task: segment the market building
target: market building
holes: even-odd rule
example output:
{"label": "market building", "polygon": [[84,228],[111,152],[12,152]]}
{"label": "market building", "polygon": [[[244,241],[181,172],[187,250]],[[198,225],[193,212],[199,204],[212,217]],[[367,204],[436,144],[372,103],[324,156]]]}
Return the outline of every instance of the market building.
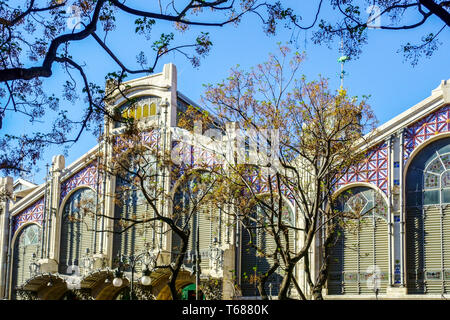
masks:
{"label": "market building", "polygon": [[[106,232],[115,230],[114,217],[151,217],[153,210],[138,192],[131,192],[127,201],[117,202],[114,196],[124,182],[102,170],[102,163],[113,151],[105,141],[100,143],[71,164],[66,164],[63,155],[54,155],[46,183],[37,185],[21,179],[14,182],[10,177],[0,178],[0,193],[8,195],[0,205],[0,298],[9,299],[118,299],[132,282],[136,291],[143,295],[148,294],[159,300],[171,297],[168,286],[169,272],[162,270],[151,271],[148,289],[144,288],[143,271],[154,263],[170,263],[177,246],[177,239],[162,223],[140,224],[122,233]],[[365,147],[367,160],[340,180],[336,194],[352,189],[354,195],[342,206],[349,211],[356,202],[368,212],[356,232],[344,232],[333,253],[327,285],[324,291],[325,298],[437,298],[448,297],[450,282],[450,79],[440,83],[430,96],[376,129]],[[196,256],[201,256],[201,279],[219,279],[223,299],[243,299],[257,296],[255,287],[243,280],[243,273],[249,273],[255,265],[262,271],[269,263],[245,249],[246,238],[232,218],[213,206],[205,206],[192,218],[192,234],[184,264],[176,284],[183,297],[189,298],[195,289],[194,261]],[[136,98],[136,107],[126,115],[132,117],[147,131],[143,138],[147,144],[163,153],[186,147],[197,148],[204,162],[213,164],[216,160],[213,151],[189,143],[185,138],[190,135],[178,126],[178,115],[194,102],[177,90],[177,72],[174,64],[165,64],[163,72],[125,82],[127,98]],[[157,186],[173,195],[174,202],[184,198],[179,183],[166,174],[162,174]],[[120,284],[114,282],[117,257],[141,259],[133,270],[127,269]],[[120,123],[105,118],[104,132],[106,136],[115,136],[123,129]],[[286,197],[286,207],[293,225],[299,225],[295,205]],[[277,275],[270,280],[270,294],[276,295],[281,277]],[[295,272],[300,286],[307,287],[300,266]],[[160,202],[158,211],[167,215],[173,207]],[[124,97],[117,96],[110,107],[126,105]],[[311,262],[320,248],[320,238],[311,253]],[[101,213],[88,218],[83,212],[94,211]],[[292,242],[299,247],[301,237],[294,236]],[[368,284],[372,281],[379,283],[376,290]],[[257,241],[268,241],[263,237]]]}

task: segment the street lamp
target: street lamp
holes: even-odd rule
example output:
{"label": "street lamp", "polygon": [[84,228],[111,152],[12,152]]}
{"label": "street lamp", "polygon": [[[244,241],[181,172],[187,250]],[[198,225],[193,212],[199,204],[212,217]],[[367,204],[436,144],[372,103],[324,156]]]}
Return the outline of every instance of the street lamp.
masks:
{"label": "street lamp", "polygon": [[84,268],[84,274],[87,275],[92,269],[94,265],[94,259],[92,255],[90,253],[88,248],[86,248],[85,254],[82,258],[82,264]]}
{"label": "street lamp", "polygon": [[[130,293],[131,300],[134,298],[134,275],[136,268],[137,263],[145,264],[145,269],[143,270],[141,280],[140,278],[140,283],[145,286],[151,285],[152,280],[150,276],[151,272],[155,267],[156,263],[156,259],[150,254],[148,249],[136,256],[132,255],[128,256],[122,255],[118,255],[119,265],[117,271],[116,269],[115,277],[112,284],[116,287],[122,286],[123,282],[122,278],[125,267],[129,266],[131,270]],[[148,267],[151,265],[151,268]]]}
{"label": "street lamp", "polygon": [[29,266],[30,274],[31,278],[32,277],[36,276],[40,268],[40,266],[37,262],[36,264],[36,253],[33,253],[32,256],[32,261]]}
{"label": "street lamp", "polygon": [[151,285],[152,281],[152,280],[150,276],[151,273],[149,269],[146,268],[143,272],[143,276],[141,278],[141,284],[145,286],[147,286]]}
{"label": "street lamp", "polygon": [[122,280],[123,272],[121,272],[119,268],[115,271],[115,277],[112,282],[114,287],[121,287],[123,283],[123,278]]}

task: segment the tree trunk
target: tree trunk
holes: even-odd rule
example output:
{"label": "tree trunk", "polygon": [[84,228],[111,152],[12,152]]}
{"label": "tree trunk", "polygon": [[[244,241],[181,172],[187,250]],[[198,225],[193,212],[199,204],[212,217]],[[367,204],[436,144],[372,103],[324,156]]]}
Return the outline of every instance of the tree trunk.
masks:
{"label": "tree trunk", "polygon": [[322,286],[318,286],[320,287],[314,287],[312,294],[313,301],[314,300],[323,300],[322,291]]}
{"label": "tree trunk", "polygon": [[291,282],[293,270],[294,270],[294,265],[289,265],[286,269],[286,273],[284,277],[280,287],[280,291],[278,295],[278,300],[285,300],[289,299],[288,294],[289,287]]}
{"label": "tree trunk", "polygon": [[180,270],[183,263],[188,244],[189,235],[183,235],[183,236],[179,233],[177,232],[181,239],[182,243],[181,249],[181,253],[178,255],[176,260],[175,265],[172,270],[172,273],[171,278],[168,284],[171,293],[172,299],[173,300],[177,300],[179,299],[178,294],[176,287],[176,281]]}

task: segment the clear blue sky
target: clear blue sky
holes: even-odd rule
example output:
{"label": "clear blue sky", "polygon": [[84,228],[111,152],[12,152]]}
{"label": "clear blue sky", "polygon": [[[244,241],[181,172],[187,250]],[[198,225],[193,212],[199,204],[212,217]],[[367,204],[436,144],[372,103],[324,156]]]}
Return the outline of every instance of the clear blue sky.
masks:
{"label": "clear blue sky", "polygon": [[[427,26],[407,31],[391,31],[369,30],[369,44],[363,47],[363,53],[360,58],[347,63],[345,85],[351,95],[371,95],[369,102],[381,124],[409,108],[430,95],[432,90],[438,86],[441,80],[450,79],[450,45],[447,41],[450,37],[450,28],[446,28],[440,37],[443,44],[430,59],[423,58],[415,68],[407,62],[403,62],[403,56],[397,52],[401,45],[409,41],[416,42],[427,32],[436,32],[443,24],[436,17]],[[192,27],[183,37],[188,40],[201,31],[209,31],[214,45],[208,57],[202,60],[199,69],[194,69],[182,55],[167,55],[157,66],[156,71],[160,72],[164,63],[173,62],[178,68],[178,89],[193,100],[199,102],[203,89],[202,84],[218,82],[228,76],[229,69],[237,64],[246,69],[264,61],[269,52],[276,52],[277,42],[285,43],[291,39],[293,31],[280,28],[276,37],[269,37],[264,34],[258,19],[254,16],[248,16],[238,27],[232,26],[217,28]],[[337,63],[339,43],[335,43],[331,49],[324,45],[315,45],[310,41],[311,31],[303,31],[296,35],[299,40],[297,50],[306,52],[307,58],[300,73],[306,75],[309,80],[313,80],[320,74],[329,78],[332,87],[338,88],[340,81],[338,75],[341,66]],[[117,18],[118,30],[113,33],[114,39],[110,39],[111,47],[124,62],[135,68],[136,54],[142,50],[151,54],[151,44],[134,35],[134,17],[120,14]],[[93,40],[89,39],[82,42],[71,44],[73,58],[77,61],[86,63],[85,71],[92,80],[104,85],[104,76],[107,72],[118,69],[114,63],[98,46]],[[32,125],[25,119],[16,115],[8,115],[0,134],[35,131],[46,127],[49,123]],[[77,144],[72,146],[66,159],[66,166],[96,145],[96,139],[88,132]],[[50,163],[52,156],[62,152],[62,147],[51,147],[46,151],[44,159],[35,168],[40,170],[34,174],[34,183],[43,183],[45,163]],[[47,89],[60,93],[62,81],[66,81],[61,69],[55,67],[54,78],[43,81]],[[302,10],[305,25],[309,24],[313,17],[311,13],[314,7],[308,4],[297,5],[298,1],[283,1]],[[172,30],[170,23],[158,23],[154,31],[155,36]],[[77,105],[84,104],[81,98],[74,107],[65,101],[63,105],[76,115]]]}

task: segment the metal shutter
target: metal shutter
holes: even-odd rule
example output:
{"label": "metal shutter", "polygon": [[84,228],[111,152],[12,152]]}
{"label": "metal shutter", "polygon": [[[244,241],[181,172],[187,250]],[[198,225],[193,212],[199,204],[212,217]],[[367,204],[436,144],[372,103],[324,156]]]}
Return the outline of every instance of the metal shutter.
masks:
{"label": "metal shutter", "polygon": [[92,214],[86,215],[83,210],[84,203],[80,200],[84,197],[91,197],[95,193],[90,189],[85,189],[81,189],[74,193],[67,201],[63,210],[63,215],[61,225],[60,254],[59,269],[59,273],[67,274],[69,266],[75,265],[79,267],[80,274],[82,274],[84,270],[82,258],[86,255],[86,249],[88,249],[90,254],[92,253],[94,234],[94,217]]}
{"label": "metal shutter", "polygon": [[425,208],[423,212],[424,214],[423,218],[424,222],[424,261],[425,281],[425,285],[427,293],[440,293],[442,285],[441,280],[441,219],[440,208],[437,206],[430,206]]}
{"label": "metal shutter", "polygon": [[343,277],[345,253],[344,240],[344,236],[342,228],[337,227],[336,231],[339,235],[334,246],[331,251],[329,259],[329,268],[328,285],[327,283],[328,290],[328,294],[339,294],[343,293]]}
{"label": "metal shutter", "polygon": [[344,255],[343,267],[344,271],[342,276],[343,278],[343,293],[350,294],[355,294],[359,293],[358,279],[359,267],[359,231],[355,228],[356,229],[345,232],[342,236],[343,236]]}
{"label": "metal shutter", "polygon": [[381,287],[380,289],[380,293],[385,293],[387,289],[388,285],[389,277],[389,242],[388,225],[386,221],[380,218],[375,218],[375,265],[377,265],[381,273],[382,277],[380,283]]}
{"label": "metal shutter", "polygon": [[[258,296],[258,291],[255,284],[250,282],[251,276],[254,275],[254,269],[252,268],[258,267],[258,259],[256,255],[256,251],[250,244],[251,239],[249,231],[256,235],[255,229],[246,230],[246,228],[242,228],[242,237],[241,260],[241,284],[242,294],[245,296]],[[248,226],[252,227],[255,225],[252,221]],[[253,240],[257,242],[257,237],[253,236]]]}
{"label": "metal shutter", "polygon": [[406,239],[407,261],[407,273],[406,277],[408,293],[414,294],[423,292],[424,288],[423,275],[423,235],[424,237],[423,228],[422,208],[408,208],[406,212],[406,225],[407,235]]}
{"label": "metal shutter", "polygon": [[[132,222],[116,221],[114,225],[115,235],[114,233],[113,256],[113,260],[117,260],[119,255],[130,256],[134,255],[135,256],[143,252],[146,248],[146,243],[148,243],[151,249],[155,247],[158,239],[154,238],[155,234],[153,230],[159,225],[155,222],[139,223],[123,232],[122,230],[128,226]],[[115,205],[115,218],[131,218],[140,221],[154,216],[153,210],[142,196],[140,191],[132,191],[127,199],[122,199],[121,203]],[[136,265],[136,271],[140,272],[142,267],[140,263]]]}
{"label": "metal shutter", "polygon": [[337,231],[340,235],[331,253],[328,286],[328,294],[374,294],[374,290],[367,281],[368,277],[368,272],[379,271],[381,275],[379,293],[385,292],[387,287],[388,274],[389,270],[388,257],[388,227],[385,220],[377,217],[370,216],[357,222],[357,226],[344,230],[340,227]]}
{"label": "metal shutter", "polygon": [[444,215],[443,220],[443,243],[444,261],[443,266],[444,264],[444,273],[443,275],[445,292],[450,292],[450,205],[447,205],[443,210]]}
{"label": "metal shutter", "polygon": [[[254,283],[249,283],[249,279],[251,276],[263,274],[268,271],[274,262],[273,257],[258,256],[255,249],[249,246],[250,237],[247,231],[244,228],[243,232],[241,256],[242,262],[242,291],[244,296],[249,296],[260,295]],[[276,244],[273,236],[261,229],[256,229],[254,232],[256,236],[254,239],[256,241],[256,245],[262,250],[264,254],[271,255],[276,251]],[[266,281],[265,288],[267,294],[277,295],[284,275],[279,267],[276,272]],[[290,229],[288,238],[290,250],[294,253],[295,231]],[[282,245],[285,249],[285,242],[282,237]],[[272,288],[271,290],[268,283],[272,284]],[[281,263],[281,257],[279,257]]]}

